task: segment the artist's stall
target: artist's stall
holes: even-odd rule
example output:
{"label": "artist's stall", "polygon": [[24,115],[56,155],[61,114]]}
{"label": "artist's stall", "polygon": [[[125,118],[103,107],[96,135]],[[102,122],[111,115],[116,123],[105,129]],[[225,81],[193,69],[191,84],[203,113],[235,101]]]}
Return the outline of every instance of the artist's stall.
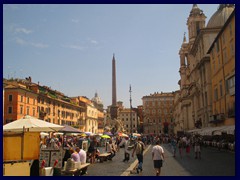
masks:
{"label": "artist's stall", "polygon": [[[40,141],[40,132],[52,132],[61,130],[64,127],[62,126],[51,123],[46,122],[30,116],[25,116],[22,118],[14,121],[3,126],[3,156],[4,154],[3,161],[3,175],[8,176],[30,176],[31,172],[31,168],[39,161],[40,153],[40,147],[39,149]],[[52,160],[48,165],[52,165],[53,157]],[[55,153],[55,159],[57,156]],[[39,163],[38,164],[35,166],[39,166]]]}

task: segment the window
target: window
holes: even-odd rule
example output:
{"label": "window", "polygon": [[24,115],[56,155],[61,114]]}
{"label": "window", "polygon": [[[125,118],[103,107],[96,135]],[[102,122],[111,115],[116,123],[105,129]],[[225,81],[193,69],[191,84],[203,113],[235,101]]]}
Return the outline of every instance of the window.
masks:
{"label": "window", "polygon": [[21,104],[20,109],[20,114],[23,114],[23,106]]}
{"label": "window", "polygon": [[212,52],[212,59],[214,59],[214,51],[215,49],[213,47]]}
{"label": "window", "polygon": [[223,95],[222,88],[222,81],[220,81],[219,84],[220,93],[220,97],[224,96]]}
{"label": "window", "polygon": [[231,24],[229,24],[229,28],[230,38],[232,35],[232,28]]}
{"label": "window", "polygon": [[216,72],[216,68],[215,61],[213,63],[213,72],[215,73]]}
{"label": "window", "polygon": [[8,114],[12,114],[12,107],[8,107]]}
{"label": "window", "polygon": [[27,97],[27,104],[29,104],[29,97]]}
{"label": "window", "polygon": [[20,99],[21,102],[23,102],[23,96],[21,96]]}
{"label": "window", "polygon": [[235,93],[235,76],[233,76],[227,80],[227,84],[226,88],[229,88],[227,90],[229,91],[227,91],[230,95],[234,95]]}
{"label": "window", "polygon": [[196,32],[197,34],[195,35],[198,35],[200,31],[200,22],[198,20],[196,23]]}
{"label": "window", "polygon": [[225,83],[225,88],[227,94],[229,92],[228,85],[228,80],[226,80]]}
{"label": "window", "polygon": [[230,78],[229,81],[229,88],[234,87],[235,87],[235,76],[234,76]]}
{"label": "window", "polygon": [[29,115],[29,114],[30,110],[29,112],[30,108],[28,106],[27,108],[27,115]]}
{"label": "window", "polygon": [[218,53],[219,51],[219,41],[217,41],[216,44],[216,49]]}
{"label": "window", "polygon": [[235,50],[234,43],[232,41],[230,44],[230,48],[231,56],[234,56],[235,54]]}
{"label": "window", "polygon": [[224,45],[225,43],[225,37],[223,32],[222,34],[222,41]]}
{"label": "window", "polygon": [[220,57],[220,56],[218,56],[218,62],[219,68],[221,64]]}
{"label": "window", "polygon": [[218,89],[216,87],[214,91],[214,96],[216,102],[218,99]]}
{"label": "window", "polygon": [[12,99],[12,95],[9,95],[8,98],[8,99],[11,103]]}
{"label": "window", "polygon": [[33,116],[35,116],[35,108],[33,108]]}
{"label": "window", "polygon": [[223,51],[223,63],[226,63],[228,59],[227,58],[227,53],[225,48]]}

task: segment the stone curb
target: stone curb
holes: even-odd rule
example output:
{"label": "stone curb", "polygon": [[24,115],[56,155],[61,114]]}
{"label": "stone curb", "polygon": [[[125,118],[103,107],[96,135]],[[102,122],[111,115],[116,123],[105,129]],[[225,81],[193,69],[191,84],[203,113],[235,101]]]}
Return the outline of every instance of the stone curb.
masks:
{"label": "stone curb", "polygon": [[[123,172],[120,176],[129,176],[130,173],[135,169],[138,164],[138,160],[136,159],[130,166],[128,169]],[[150,149],[151,145],[148,145],[147,149],[144,150],[143,155],[144,156],[149,149]]]}

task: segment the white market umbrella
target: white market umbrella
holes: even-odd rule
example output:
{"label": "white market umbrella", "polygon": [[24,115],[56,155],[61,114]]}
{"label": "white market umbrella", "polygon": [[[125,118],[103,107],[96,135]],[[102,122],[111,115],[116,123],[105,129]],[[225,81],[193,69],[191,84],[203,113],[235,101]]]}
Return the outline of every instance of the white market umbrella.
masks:
{"label": "white market umbrella", "polygon": [[62,126],[55,124],[43,121],[31,116],[27,115],[20,119],[14,121],[3,126],[3,131],[7,131],[18,132],[23,131],[23,129],[26,129],[27,131],[34,132],[52,132],[61,130],[65,126]]}

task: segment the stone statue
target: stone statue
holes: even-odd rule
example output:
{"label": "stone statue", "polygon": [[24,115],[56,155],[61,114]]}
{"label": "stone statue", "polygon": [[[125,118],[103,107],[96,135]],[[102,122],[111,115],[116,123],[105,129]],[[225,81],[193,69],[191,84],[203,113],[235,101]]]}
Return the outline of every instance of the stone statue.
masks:
{"label": "stone statue", "polygon": [[113,122],[114,122],[113,127],[115,130],[115,132],[125,132],[124,126],[123,122],[119,119],[114,119]]}
{"label": "stone statue", "polygon": [[124,129],[124,125],[122,121],[119,119],[114,119],[112,120],[111,120],[110,124],[107,125],[109,126],[105,126],[104,130],[108,132],[111,131],[113,134],[117,132],[125,132],[126,130]]}

